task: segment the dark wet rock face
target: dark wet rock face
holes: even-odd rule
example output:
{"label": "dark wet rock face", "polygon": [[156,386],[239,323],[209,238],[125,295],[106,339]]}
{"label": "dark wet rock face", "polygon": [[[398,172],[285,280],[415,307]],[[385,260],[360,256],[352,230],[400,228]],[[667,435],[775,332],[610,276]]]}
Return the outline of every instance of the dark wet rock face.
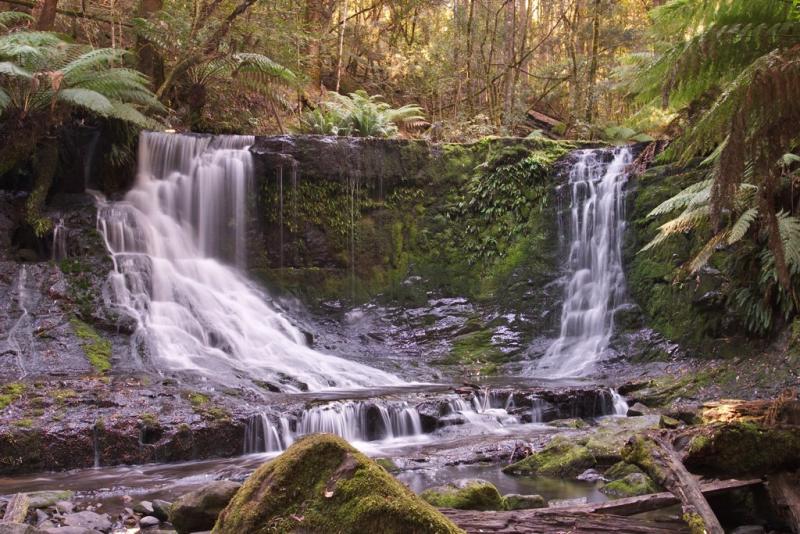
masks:
{"label": "dark wet rock face", "polygon": [[187,534],[193,532],[209,530],[213,527],[220,513],[228,504],[242,485],[228,481],[218,481],[183,496],[176,500],[171,507],[170,520],[179,534]]}

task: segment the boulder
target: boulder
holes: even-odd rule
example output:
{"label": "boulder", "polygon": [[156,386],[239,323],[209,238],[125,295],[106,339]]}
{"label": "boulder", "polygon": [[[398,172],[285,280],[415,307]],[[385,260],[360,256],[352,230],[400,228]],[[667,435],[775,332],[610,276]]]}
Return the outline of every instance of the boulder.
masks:
{"label": "boulder", "polygon": [[0,523],[0,534],[42,534],[45,532],[31,525],[22,523]]}
{"label": "boulder", "polygon": [[152,515],[162,521],[168,521],[170,509],[173,504],[166,501],[158,499],[154,499],[152,502],[153,511]]}
{"label": "boulder", "polygon": [[112,524],[107,514],[100,514],[90,511],[80,511],[82,512],[73,513],[65,516],[64,521],[65,526],[80,528],[88,530],[94,530],[104,532],[110,531]]}
{"label": "boulder", "polygon": [[242,484],[229,481],[216,481],[201,488],[179,497],[170,508],[169,520],[179,534],[187,534],[193,532],[209,530],[213,527],[220,513],[228,504]]}
{"label": "boulder", "polygon": [[140,501],[135,504],[132,509],[135,512],[142,515],[152,515],[154,512],[154,510],[152,502],[144,500],[145,501]]}
{"label": "boulder", "polygon": [[145,516],[140,519],[139,524],[140,528],[145,529],[152,528],[160,525],[161,521],[157,518],[153,516]]}
{"label": "boulder", "polygon": [[516,510],[540,508],[544,508],[548,507],[548,503],[541,495],[530,495],[508,494],[503,497],[504,503],[504,508],[507,510]]}
{"label": "boulder", "polygon": [[565,438],[557,437],[550,442],[544,449],[520,461],[503,468],[503,472],[514,475],[532,475],[558,477],[574,477],[597,464],[595,458],[587,447],[571,442]]}
{"label": "boulder", "polygon": [[649,413],[650,411],[646,406],[639,402],[637,402],[630,406],[627,412],[627,416],[630,417],[641,416]]}
{"label": "boulder", "polygon": [[387,534],[422,532],[433,534],[453,534],[462,532],[453,523],[395,479],[380,466],[352,447],[344,439],[328,434],[315,434],[300,439],[281,455],[257,469],[248,479],[220,515],[214,529],[214,534],[241,534],[261,531],[266,524],[274,532],[298,532],[313,533],[342,532],[379,532]]}
{"label": "boulder", "polygon": [[621,461],[611,466],[605,473],[605,477],[612,481],[621,479],[632,473],[642,473],[641,469],[637,466],[623,461]]}
{"label": "boulder", "polygon": [[643,495],[660,492],[660,488],[650,477],[643,473],[639,472],[632,472],[624,477],[609,483],[600,489],[601,492],[613,499]]}
{"label": "boulder", "polygon": [[72,498],[74,492],[66,490],[57,490],[55,491],[45,491],[31,492],[26,494],[29,500],[29,507],[32,509],[45,508],[50,506],[54,506],[61,501],[67,501]]}
{"label": "boulder", "polygon": [[421,493],[420,497],[430,504],[439,508],[447,508],[484,511],[491,510],[503,510],[505,506],[503,499],[496,487],[490,482],[479,479],[462,479],[449,484],[428,489]]}

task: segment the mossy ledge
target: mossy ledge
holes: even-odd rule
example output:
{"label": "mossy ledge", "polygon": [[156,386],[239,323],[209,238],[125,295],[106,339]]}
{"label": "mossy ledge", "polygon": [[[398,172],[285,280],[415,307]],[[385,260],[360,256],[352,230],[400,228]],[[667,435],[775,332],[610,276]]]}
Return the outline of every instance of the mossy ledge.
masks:
{"label": "mossy ledge", "polygon": [[73,318],[70,322],[77,337],[81,339],[82,348],[89,362],[97,373],[107,373],[111,368],[111,356],[112,346],[110,341],[101,337],[93,327],[77,318]]}
{"label": "mossy ledge", "polygon": [[341,438],[327,434],[316,434],[301,439],[280,456],[262,466],[252,474],[222,513],[213,530],[213,534],[272,533],[300,531],[310,533],[349,533],[366,532],[396,534],[419,533],[446,534],[463,532],[445,517],[402,485],[377,464],[356,450]]}

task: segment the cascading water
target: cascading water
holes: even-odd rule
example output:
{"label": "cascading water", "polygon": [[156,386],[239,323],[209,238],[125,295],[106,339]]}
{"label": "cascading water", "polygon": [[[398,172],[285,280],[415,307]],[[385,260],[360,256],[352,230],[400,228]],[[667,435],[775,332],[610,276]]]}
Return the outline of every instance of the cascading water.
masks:
{"label": "cascading water", "polygon": [[571,242],[568,261],[572,274],[565,291],[565,299],[562,311],[560,336],[547,350],[535,368],[534,375],[556,378],[589,374],[608,346],[613,330],[613,316],[617,307],[624,299],[625,288],[621,249],[624,226],[624,187],[627,180],[627,169],[633,159],[629,147],[615,148],[610,155],[608,149],[582,150],[577,153],[577,160],[571,169],[567,186],[570,190],[569,223]]}
{"label": "cascading water", "polygon": [[233,383],[245,378],[262,380],[277,384],[284,390],[339,388],[402,384],[397,377],[363,365],[314,351],[305,345],[303,334],[268,303],[268,297],[246,280],[241,271],[223,264],[223,260],[241,267],[245,264],[246,202],[253,169],[249,148],[254,138],[243,136],[195,136],[144,132],[140,139],[138,172],[135,185],[122,202],[100,204],[97,223],[113,259],[114,270],[110,275],[106,302],[138,320],[136,341],[142,343],[158,369],[195,372],[218,381]]}
{"label": "cascading water", "polygon": [[55,261],[59,261],[67,257],[66,229],[64,225],[64,219],[60,217],[54,226],[53,231],[52,259]]}

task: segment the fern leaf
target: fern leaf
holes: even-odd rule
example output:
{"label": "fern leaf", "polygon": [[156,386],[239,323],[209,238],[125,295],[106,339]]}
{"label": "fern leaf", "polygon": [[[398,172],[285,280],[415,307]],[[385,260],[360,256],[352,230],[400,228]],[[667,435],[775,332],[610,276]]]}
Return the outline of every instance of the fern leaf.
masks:
{"label": "fern leaf", "polygon": [[89,110],[103,116],[107,116],[113,112],[113,107],[109,99],[96,91],[80,88],[67,88],[56,93],[56,98],[61,101],[69,104]]}
{"label": "fern leaf", "polygon": [[728,232],[727,242],[730,246],[742,239],[746,234],[753,222],[758,216],[758,208],[750,208],[740,215],[740,216]]}
{"label": "fern leaf", "polygon": [[3,12],[0,12],[0,28],[4,29],[8,29],[10,27],[23,22],[31,22],[34,20],[33,17],[26,13],[15,11],[7,11]]}
{"label": "fern leaf", "polygon": [[21,78],[29,79],[33,78],[32,74],[26,70],[18,66],[11,62],[0,62],[0,75],[5,75],[5,76]]}

